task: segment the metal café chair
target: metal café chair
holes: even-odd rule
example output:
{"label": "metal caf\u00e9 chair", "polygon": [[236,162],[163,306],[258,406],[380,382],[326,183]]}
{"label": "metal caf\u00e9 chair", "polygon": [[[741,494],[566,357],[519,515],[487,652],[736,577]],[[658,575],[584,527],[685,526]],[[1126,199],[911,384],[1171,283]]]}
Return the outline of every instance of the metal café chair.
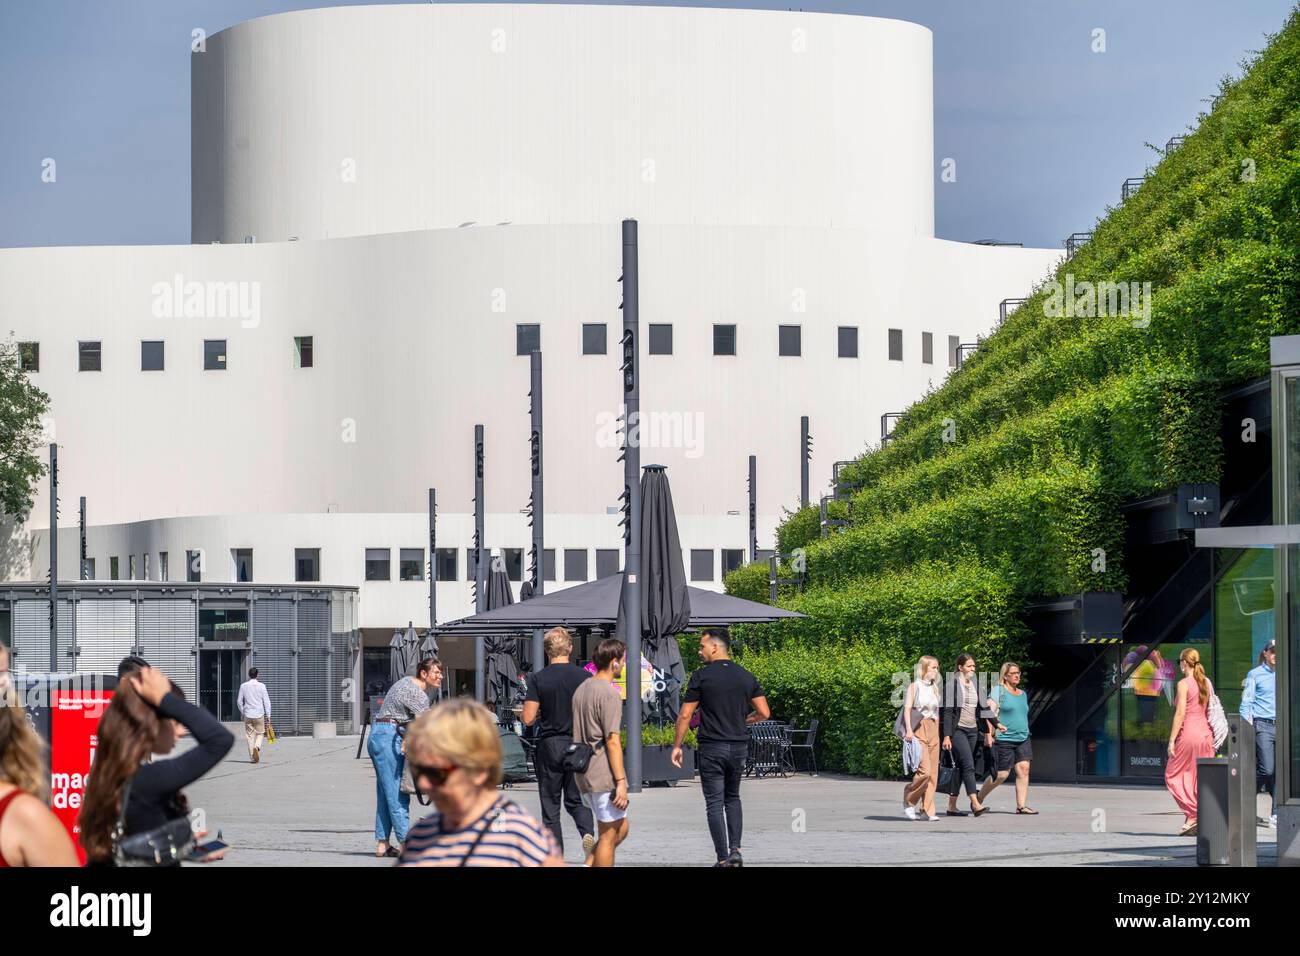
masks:
{"label": "metal caf\u00e9 chair", "polygon": [[[798,752],[803,751],[807,753],[811,768],[810,775],[816,776],[818,772],[815,756],[815,749],[816,738],[819,726],[819,719],[814,718],[807,729],[788,728],[790,761],[792,772],[797,773],[798,769],[796,758]],[[801,735],[803,740],[797,740]]]}

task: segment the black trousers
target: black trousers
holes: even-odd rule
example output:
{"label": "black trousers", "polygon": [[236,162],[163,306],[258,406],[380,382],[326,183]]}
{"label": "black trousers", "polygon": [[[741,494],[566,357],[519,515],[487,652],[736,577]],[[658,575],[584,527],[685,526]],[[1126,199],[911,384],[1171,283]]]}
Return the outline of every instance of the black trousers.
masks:
{"label": "black trousers", "polygon": [[706,806],[708,824],[718,860],[725,860],[733,849],[738,849],[741,845],[743,822],[740,794],[740,784],[749,743],[700,743],[698,751],[699,773]]}
{"label": "black trousers", "polygon": [[979,792],[975,768],[975,753],[979,738],[978,730],[974,728],[964,728],[959,726],[955,728],[951,738],[954,763],[961,773],[967,794],[974,795]]}
{"label": "black trousers", "polygon": [[581,835],[594,834],[592,811],[583,803],[573,774],[565,772],[561,767],[561,759],[571,740],[561,736],[543,738],[538,743],[535,758],[543,824],[552,831],[562,852],[563,844],[560,810],[561,798]]}

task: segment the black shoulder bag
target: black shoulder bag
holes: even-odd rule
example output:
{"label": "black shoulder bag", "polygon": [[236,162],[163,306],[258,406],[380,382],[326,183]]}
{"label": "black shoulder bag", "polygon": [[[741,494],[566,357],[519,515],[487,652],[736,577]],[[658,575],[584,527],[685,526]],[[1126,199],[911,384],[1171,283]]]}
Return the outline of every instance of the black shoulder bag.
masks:
{"label": "black shoulder bag", "polygon": [[[586,773],[591,760],[595,753],[595,748],[585,742],[574,741],[568,746],[562,755],[560,764],[563,771],[573,773]],[[597,746],[604,746],[605,742],[603,738]]]}
{"label": "black shoulder bag", "polygon": [[148,832],[124,836],[125,820],[133,779],[128,778],[121,800],[121,810],[112,838],[112,853],[114,864],[120,867],[157,866],[177,864],[182,860],[188,858],[195,844],[192,828],[188,815],[178,818]]}

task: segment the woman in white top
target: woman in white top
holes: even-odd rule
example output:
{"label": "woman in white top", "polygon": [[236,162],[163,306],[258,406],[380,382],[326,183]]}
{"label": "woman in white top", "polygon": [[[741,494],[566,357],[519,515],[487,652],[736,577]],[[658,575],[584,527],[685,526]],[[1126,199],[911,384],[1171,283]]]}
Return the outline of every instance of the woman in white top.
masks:
{"label": "woman in white top", "polygon": [[904,791],[904,813],[910,819],[919,820],[918,807],[930,822],[940,820],[935,812],[934,797],[937,790],[940,746],[938,723],[941,694],[939,660],[926,654],[920,658],[915,669],[916,679],[908,687],[903,709],[905,740],[910,741],[914,738],[920,742],[922,751],[921,764]]}

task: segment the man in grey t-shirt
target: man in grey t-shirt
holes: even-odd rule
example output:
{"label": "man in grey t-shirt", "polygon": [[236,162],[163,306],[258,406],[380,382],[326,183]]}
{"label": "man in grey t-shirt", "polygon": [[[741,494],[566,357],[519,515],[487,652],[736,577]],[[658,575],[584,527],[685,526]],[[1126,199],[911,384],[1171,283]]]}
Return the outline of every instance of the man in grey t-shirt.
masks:
{"label": "man in grey t-shirt", "polygon": [[615,848],[627,838],[628,787],[624,766],[620,732],[623,706],[622,697],[612,682],[623,673],[627,646],[621,641],[610,638],[601,642],[592,657],[598,672],[578,687],[573,694],[573,739],[575,743],[586,743],[594,750],[586,771],[576,775],[577,784],[596,820],[599,835],[588,865],[611,868],[615,861]]}

